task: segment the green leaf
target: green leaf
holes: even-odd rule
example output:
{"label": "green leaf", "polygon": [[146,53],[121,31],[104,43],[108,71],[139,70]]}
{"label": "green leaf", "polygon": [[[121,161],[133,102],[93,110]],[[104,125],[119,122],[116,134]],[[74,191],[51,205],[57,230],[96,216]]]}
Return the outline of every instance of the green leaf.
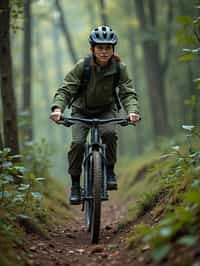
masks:
{"label": "green leaf", "polygon": [[189,16],[177,16],[177,18],[178,22],[189,25],[193,24],[191,23],[193,22],[191,17]]}
{"label": "green leaf", "polygon": [[[198,179],[194,179],[192,182],[191,187],[195,188],[199,186],[200,184],[200,180]],[[196,171],[200,171],[200,166],[199,166],[195,168]]]}
{"label": "green leaf", "polygon": [[5,180],[0,180],[0,185],[4,185],[9,183],[9,181]]}
{"label": "green leaf", "polygon": [[[198,166],[194,168],[195,173],[196,172],[200,172],[200,166]],[[199,179],[198,181],[200,181]]]}
{"label": "green leaf", "polygon": [[38,192],[31,192],[32,196],[37,200],[41,200],[42,199],[42,195]]}
{"label": "green leaf", "polygon": [[2,192],[1,190],[0,194],[0,198],[6,197],[7,198],[11,196],[13,194],[10,192],[6,191]]}
{"label": "green leaf", "polygon": [[13,160],[14,159],[22,158],[22,155],[14,155],[10,156]]}
{"label": "green leaf", "polygon": [[9,182],[13,182],[14,180],[14,179],[11,175],[7,175],[3,178]]}
{"label": "green leaf", "polygon": [[1,153],[2,157],[6,157],[11,151],[11,149],[9,148],[4,148]]}
{"label": "green leaf", "polygon": [[25,214],[20,214],[16,216],[24,220],[30,219],[30,216],[24,215]]}
{"label": "green leaf", "polygon": [[183,49],[184,52],[195,53],[196,53],[200,52],[200,48],[195,48],[197,49]]}
{"label": "green leaf", "polygon": [[192,131],[193,130],[195,126],[191,125],[182,125],[182,128],[188,130],[188,131]]}
{"label": "green leaf", "polygon": [[197,79],[193,79],[193,82],[200,82],[200,78],[195,78]]}
{"label": "green leaf", "polygon": [[173,146],[172,149],[176,150],[174,151],[179,151],[180,150],[180,146]]}
{"label": "green leaf", "polygon": [[12,162],[8,161],[7,161],[3,163],[2,166],[4,169],[8,169],[12,167],[13,166]]}
{"label": "green leaf", "polygon": [[179,61],[187,61],[195,59],[194,58],[194,54],[193,53],[189,53],[184,55],[183,55],[179,57]]}
{"label": "green leaf", "polygon": [[25,167],[21,166],[15,166],[15,169],[21,173],[25,173],[27,170]]}
{"label": "green leaf", "polygon": [[161,226],[169,225],[175,222],[175,217],[171,215],[170,215],[166,218],[161,220],[159,224]]}
{"label": "green leaf", "polygon": [[187,235],[182,237],[176,242],[179,244],[181,244],[187,246],[194,246],[192,245],[196,244],[197,240],[197,237],[193,235]]}
{"label": "green leaf", "polygon": [[42,181],[46,179],[42,177],[41,177],[36,178],[37,181]]}
{"label": "green leaf", "polygon": [[184,198],[185,198],[187,202],[192,203],[198,203],[196,204],[200,205],[200,195],[199,191],[190,191],[186,193],[185,194]]}
{"label": "green leaf", "polygon": [[165,228],[161,228],[159,232],[161,236],[166,237],[170,237],[173,233],[173,231],[171,227],[163,227]]}
{"label": "green leaf", "polygon": [[19,191],[23,191],[29,189],[30,188],[30,184],[21,184],[19,188],[18,189]]}
{"label": "green leaf", "polygon": [[14,203],[20,201],[21,203],[24,199],[24,194],[20,193],[21,194],[17,194],[13,199],[12,202]]}
{"label": "green leaf", "polygon": [[153,258],[157,261],[159,261],[163,259],[165,257],[166,257],[169,252],[171,248],[172,247],[168,244],[164,245],[163,245],[156,248],[154,250],[152,253]]}

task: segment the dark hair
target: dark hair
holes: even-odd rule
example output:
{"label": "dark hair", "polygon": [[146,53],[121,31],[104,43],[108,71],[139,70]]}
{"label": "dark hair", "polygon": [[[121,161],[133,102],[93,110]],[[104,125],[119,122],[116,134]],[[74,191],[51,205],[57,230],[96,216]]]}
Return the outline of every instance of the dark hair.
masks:
{"label": "dark hair", "polygon": [[113,60],[117,62],[121,62],[121,59],[118,55],[114,54],[112,56],[112,60]]}

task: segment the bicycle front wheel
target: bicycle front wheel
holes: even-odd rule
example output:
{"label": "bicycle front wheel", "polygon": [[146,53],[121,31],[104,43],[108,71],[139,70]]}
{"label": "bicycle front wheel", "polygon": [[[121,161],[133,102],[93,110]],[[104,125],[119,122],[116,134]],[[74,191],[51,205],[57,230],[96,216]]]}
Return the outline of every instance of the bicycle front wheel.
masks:
{"label": "bicycle front wheel", "polygon": [[93,187],[92,191],[93,196],[92,205],[92,210],[91,233],[91,239],[92,243],[98,243],[99,237],[100,228],[101,210],[101,195],[102,177],[102,173],[103,175],[102,168],[102,159],[100,153],[97,151],[93,151],[93,157],[92,155],[93,161],[92,159],[93,163],[92,167],[93,171]]}
{"label": "bicycle front wheel", "polygon": [[[92,199],[87,199],[85,202],[85,217],[86,227],[88,232],[92,232],[91,231],[92,215],[93,205]],[[87,191],[88,191],[87,195],[92,196],[92,182],[93,172],[92,157],[90,157],[88,170],[87,175]]]}

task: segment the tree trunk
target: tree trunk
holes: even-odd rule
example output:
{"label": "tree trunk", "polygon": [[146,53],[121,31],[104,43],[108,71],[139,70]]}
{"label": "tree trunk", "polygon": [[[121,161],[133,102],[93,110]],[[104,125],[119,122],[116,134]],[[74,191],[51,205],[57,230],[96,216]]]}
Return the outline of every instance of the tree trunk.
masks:
{"label": "tree trunk", "polygon": [[10,31],[9,27],[10,23],[10,9],[8,0],[1,0],[0,24],[0,55],[1,61],[0,59],[1,82],[1,93],[2,97],[3,115],[4,139],[5,147],[10,147],[12,150],[12,154],[19,154],[18,132],[17,125],[16,99],[15,98],[13,85],[12,74],[12,62],[10,44],[10,37],[9,35]]}
{"label": "tree trunk", "polygon": [[56,22],[52,29],[52,39],[54,47],[54,56],[56,75],[56,82],[61,83],[63,80],[63,69],[62,67],[63,63],[62,56],[62,52],[60,42],[61,40],[59,34],[59,27]]}
{"label": "tree trunk", "polygon": [[60,24],[60,26],[62,30],[65,37],[66,43],[69,49],[70,55],[73,63],[76,63],[78,59],[78,57],[76,53],[75,49],[73,45],[72,40],[69,29],[68,30],[68,25],[66,21],[66,14],[64,17],[64,13],[59,0],[55,0],[55,6],[59,14]]}
{"label": "tree trunk", "polygon": [[31,19],[31,1],[29,0],[25,0],[24,3],[24,41],[23,62],[23,68],[24,66],[23,73],[23,79],[24,77],[23,84],[23,111],[25,115],[25,118],[27,122],[22,130],[23,132],[23,137],[27,140],[32,140],[33,136],[32,117],[32,112],[31,95],[32,97],[31,88],[31,72],[32,68],[31,55],[31,31],[32,33],[31,24],[32,24]]}
{"label": "tree trunk", "polygon": [[[135,44],[135,40],[134,35],[135,37],[135,32],[132,26],[128,26],[127,29],[127,33],[129,49],[129,52],[131,60],[131,68],[132,76],[134,79],[134,86],[137,88],[139,88],[138,83],[138,74],[139,76],[137,65],[138,65],[137,58],[135,53],[135,49],[136,45]],[[144,132],[140,123],[138,123],[135,130],[136,134],[136,144],[135,149],[137,154],[142,154],[143,150],[143,144],[144,142],[142,132]],[[126,14],[127,17],[131,17],[132,13],[132,6],[130,1],[128,0],[126,0],[124,4],[124,6]]]}
{"label": "tree trunk", "polygon": [[[159,45],[157,38],[153,38],[149,39],[143,38],[142,43],[144,59],[144,63],[145,71],[147,79],[147,85],[149,92],[152,113],[153,125],[154,133],[155,137],[168,135],[169,131],[167,113],[165,101],[164,88],[164,76],[163,65],[162,65],[159,53],[160,52]],[[144,5],[143,0],[135,0],[136,13],[140,24],[141,31],[147,32],[149,31],[147,18],[145,14]],[[155,30],[156,20],[155,7],[155,3],[150,0],[149,2],[150,16],[151,25],[153,30]]]}
{"label": "tree trunk", "polygon": [[95,27],[96,22],[96,18],[94,10],[94,2],[90,0],[87,0],[87,8],[89,16],[90,21],[90,25],[92,28]]}
{"label": "tree trunk", "polygon": [[40,30],[41,28],[39,23],[35,20],[34,21],[35,35],[36,51],[36,55],[37,67],[39,71],[39,77],[41,85],[41,95],[44,100],[44,105],[43,114],[44,112],[42,119],[45,119],[47,123],[47,139],[52,141],[54,138],[52,124],[50,120],[48,120],[48,117],[50,113],[50,107],[49,105],[51,101],[50,97],[49,88],[49,83],[47,67],[47,62],[48,62],[43,44],[43,40],[45,40],[45,37],[41,34]]}
{"label": "tree trunk", "polygon": [[103,25],[108,25],[108,18],[106,14],[106,11],[105,0],[99,0],[100,10],[101,21]]}
{"label": "tree trunk", "polygon": [[2,150],[4,145],[3,146],[3,141],[2,132],[0,128],[0,150]]}

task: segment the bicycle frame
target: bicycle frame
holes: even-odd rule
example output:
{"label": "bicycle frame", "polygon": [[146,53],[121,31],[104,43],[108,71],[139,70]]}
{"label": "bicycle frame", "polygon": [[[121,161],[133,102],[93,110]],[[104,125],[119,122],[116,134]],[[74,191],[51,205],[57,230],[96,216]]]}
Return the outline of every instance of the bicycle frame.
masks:
{"label": "bicycle frame", "polygon": [[84,161],[83,160],[84,172],[84,178],[82,194],[82,212],[85,208],[85,212],[86,224],[88,232],[91,232],[91,239],[92,243],[98,243],[99,237],[100,228],[101,212],[101,200],[108,200],[107,184],[106,163],[106,156],[105,152],[106,148],[105,144],[102,144],[100,139],[99,124],[114,123],[119,124],[126,127],[129,123],[129,119],[120,118],[102,119],[68,118],[63,117],[58,123],[66,126],[70,126],[78,122],[84,123],[88,125],[91,129],[90,142],[85,144]]}
{"label": "bicycle frame", "polygon": [[[87,184],[88,184],[87,179],[89,168],[89,161],[91,156],[91,152],[94,150],[98,150],[100,153],[102,158],[103,164],[103,179],[102,196],[102,200],[106,200],[108,199],[107,188],[106,165],[105,146],[105,144],[100,143],[99,125],[109,123],[121,124],[119,125],[124,126],[128,126],[130,121],[129,118],[120,118],[100,119],[96,119],[98,118],[91,119],[75,117],[73,118],[61,117],[61,119],[58,123],[58,124],[62,124],[67,127],[69,127],[74,124],[77,123],[83,123],[88,125],[91,129],[90,140],[90,144],[86,144],[85,149],[85,153],[83,165],[84,165],[84,187],[82,195],[82,198],[83,202],[92,198],[88,190]],[[84,209],[84,204],[83,206],[83,211]]]}

